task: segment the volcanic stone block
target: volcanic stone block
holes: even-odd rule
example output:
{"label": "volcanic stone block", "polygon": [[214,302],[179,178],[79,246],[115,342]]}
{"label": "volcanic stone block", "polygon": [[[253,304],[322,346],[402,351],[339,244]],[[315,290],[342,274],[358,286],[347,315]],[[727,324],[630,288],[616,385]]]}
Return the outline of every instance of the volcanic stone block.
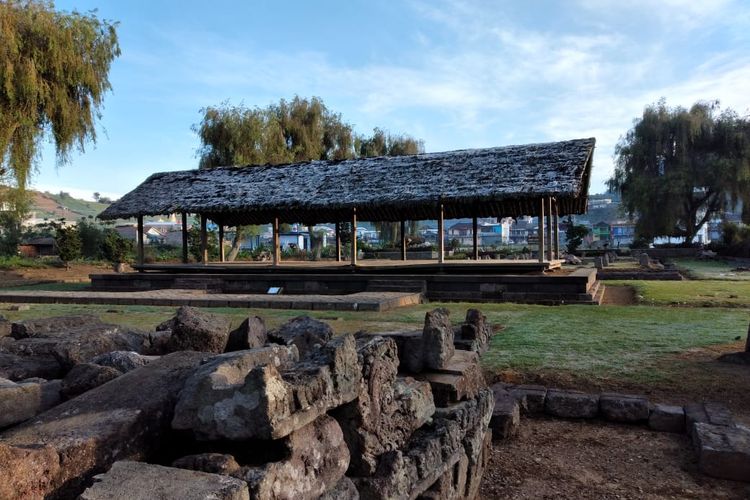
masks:
{"label": "volcanic stone block", "polygon": [[115,463],[107,473],[96,476],[94,484],[80,495],[80,500],[152,500],[156,498],[163,500],[203,500],[207,499],[224,500],[249,500],[248,486],[242,481],[229,476],[129,461],[120,461]]}
{"label": "volcanic stone block", "polygon": [[250,349],[261,348],[267,343],[268,339],[266,327],[264,322],[259,316],[253,316],[244,320],[238,328],[230,332],[226,348],[227,352]]}
{"label": "volcanic stone block", "polygon": [[287,368],[298,360],[297,347],[270,346],[259,349],[240,351],[215,356],[197,369],[186,381],[175,410],[172,428],[179,430],[192,430],[205,439],[230,438],[244,434],[245,427],[249,425],[241,413],[242,405],[237,403],[240,396],[245,401],[254,397],[252,394],[241,394],[240,390],[251,370],[257,366],[268,365],[278,368]]}
{"label": "volcanic stone block", "polygon": [[244,467],[232,475],[246,481],[249,486],[252,498],[271,500],[291,499],[306,500],[317,499],[328,490],[336,486],[343,477],[349,465],[349,452],[338,423],[331,417],[324,415],[314,421],[290,434],[285,441],[287,459],[277,462],[272,462],[260,467]]}
{"label": "volcanic stone block", "polygon": [[430,383],[436,405],[443,407],[464,400],[474,398],[486,385],[476,353],[468,351],[456,351],[450,360],[445,364],[444,368],[429,372],[424,372],[414,376],[420,380],[424,380]]}
{"label": "volcanic stone block", "polygon": [[45,498],[45,494],[51,490],[51,484],[59,473],[60,463],[60,458],[54,448],[42,445],[31,447],[15,447],[0,443],[0,469],[2,477],[0,481],[0,499],[36,499]]}
{"label": "volcanic stone block", "polygon": [[357,338],[357,353],[362,375],[357,399],[330,412],[339,422],[350,451],[351,459],[349,473],[353,475],[369,475],[375,472],[378,458],[385,451],[400,448],[415,430],[429,420],[435,409],[430,386],[425,382],[418,382],[410,378],[397,378],[399,360],[395,341],[391,338],[373,337],[366,335]]}
{"label": "volcanic stone block", "polygon": [[99,327],[85,327],[81,330],[71,331],[65,336],[53,337],[57,342],[53,353],[56,358],[65,369],[69,369],[78,364],[87,362],[98,355],[110,352],[123,350],[139,352],[146,348],[148,341],[148,336],[142,332],[124,329],[118,326],[103,325]]}
{"label": "volcanic stone block", "polygon": [[[535,385],[517,385],[508,389],[510,393],[516,397],[521,405],[521,409],[523,413],[531,415],[544,413],[545,409],[545,402],[547,393],[547,389],[543,386]],[[522,403],[525,399],[525,404]]]}
{"label": "volcanic stone block", "polygon": [[0,315],[0,337],[4,337],[12,335],[11,334],[11,324],[4,316]]}
{"label": "volcanic stone block", "polygon": [[61,335],[71,330],[78,330],[82,327],[102,327],[106,325],[97,317],[92,315],[71,315],[46,318],[37,318],[13,323],[11,329],[12,336],[17,339],[36,337],[48,337],[51,335]]}
{"label": "volcanic stone block", "polygon": [[70,399],[106,383],[120,376],[122,373],[114,368],[90,363],[83,363],[73,367],[68,373],[62,381],[61,392],[62,396],[66,399]]}
{"label": "volcanic stone block", "polygon": [[500,389],[493,389],[494,399],[494,407],[491,420],[489,425],[492,430],[492,435],[495,440],[500,440],[512,437],[517,434],[520,423],[520,406],[517,399],[507,391]]}
{"label": "volcanic stone block", "polygon": [[90,360],[90,363],[113,368],[123,373],[127,372],[145,365],[154,359],[153,357],[147,357],[132,351],[114,351],[96,356]]}
{"label": "volcanic stone block", "polygon": [[[6,498],[22,498],[22,492],[42,488],[41,495],[53,497],[75,497],[93,475],[105,471],[114,462],[121,459],[147,459],[163,446],[176,400],[186,378],[206,354],[193,352],[182,352],[168,355],[146,366],[123,375],[112,381],[53,408],[31,420],[0,434],[0,445],[32,449],[50,446],[59,460],[48,467],[44,482],[30,473],[14,477],[14,493]],[[29,460],[26,466],[30,472],[38,470],[37,456],[30,454],[25,457],[16,455],[17,460]],[[24,465],[18,463],[19,471]]]}
{"label": "volcanic stone block", "polygon": [[659,404],[656,404],[651,410],[648,423],[650,428],[657,431],[680,433],[685,432],[685,412],[683,407]]}
{"label": "volcanic stone block", "polygon": [[299,351],[300,357],[305,357],[312,352],[329,341],[333,336],[333,330],[327,323],[305,316],[299,316],[281,325],[278,329],[268,332],[268,340],[271,342],[286,345],[296,345]]}
{"label": "volcanic stone block", "polygon": [[[487,321],[486,317],[477,309],[467,309],[465,322],[460,326],[460,340],[469,341],[473,341],[474,350],[479,353],[484,353],[487,349],[493,333],[492,327]],[[456,344],[459,345],[457,340]]]}
{"label": "volcanic stone block", "polygon": [[449,319],[449,311],[443,307],[426,313],[422,337],[423,337],[423,353],[425,366],[430,369],[438,369],[445,368],[455,351],[454,340],[454,332]]}
{"label": "volcanic stone block", "polygon": [[16,383],[6,379],[0,379],[0,428],[15,424],[31,418],[39,412],[41,404],[41,384],[32,382],[30,383]]}
{"label": "volcanic stone block", "polygon": [[599,406],[600,412],[603,418],[610,421],[631,423],[644,422],[649,419],[649,402],[645,397],[619,394],[613,393],[601,393],[599,400]]}
{"label": "volcanic stone block", "polygon": [[355,485],[350,478],[343,476],[333,488],[319,497],[319,500],[360,500],[360,495]]}
{"label": "volcanic stone block", "polygon": [[63,370],[59,362],[52,355],[42,356],[30,356],[5,353],[0,352],[0,377],[16,381],[24,380],[28,378],[39,377],[47,379],[60,378],[63,374]]}
{"label": "volcanic stone block", "polygon": [[172,463],[172,467],[200,471],[210,473],[230,475],[239,471],[240,466],[232,455],[217,453],[201,453],[182,457],[176,460]]}
{"label": "volcanic stone block", "polygon": [[422,371],[424,366],[422,343],[422,331],[409,331],[407,332],[399,332],[377,333],[381,337],[392,339],[396,342],[397,346],[399,361],[399,370],[410,373],[418,373]]}
{"label": "volcanic stone block", "polygon": [[564,418],[594,418],[598,415],[599,396],[575,391],[565,391],[554,389],[547,390],[545,401],[545,412],[553,416]]}
{"label": "volcanic stone block", "polygon": [[691,433],[694,423],[707,423],[715,425],[734,426],[734,422],[732,418],[731,413],[725,406],[719,403],[712,402],[694,403],[685,406],[686,428]]}
{"label": "volcanic stone block", "polygon": [[162,331],[171,330],[171,335],[168,347],[169,351],[191,350],[216,353],[223,353],[227,344],[229,333],[230,322],[228,318],[203,312],[195,308],[187,306],[182,306],[177,311],[176,315],[171,319],[157,326],[157,330]]}
{"label": "volcanic stone block", "polygon": [[714,477],[739,481],[750,482],[750,430],[743,427],[734,427],[697,422],[693,426],[694,443],[698,454],[698,465],[701,472]]}

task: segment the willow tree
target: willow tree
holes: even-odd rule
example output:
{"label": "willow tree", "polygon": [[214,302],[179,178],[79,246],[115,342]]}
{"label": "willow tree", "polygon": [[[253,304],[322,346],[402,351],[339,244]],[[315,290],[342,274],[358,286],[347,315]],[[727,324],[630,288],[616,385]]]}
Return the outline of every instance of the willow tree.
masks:
{"label": "willow tree", "polygon": [[111,88],[108,76],[111,63],[120,53],[115,24],[98,19],[94,13],[82,14],[56,12],[52,1],[34,0],[7,0],[0,3],[0,170],[11,173],[18,188],[22,190],[26,187],[43,140],[50,137],[55,146],[58,163],[66,163],[72,150],[83,150],[87,142],[96,140],[95,122],[100,116],[100,110],[105,93]]}
{"label": "willow tree", "polygon": [[636,236],[650,240],[662,236],[683,237],[686,245],[691,243],[701,226],[724,211],[743,204],[743,219],[750,221],[750,122],[730,110],[721,111],[717,103],[698,102],[688,110],[681,107],[669,108],[663,100],[658,103],[647,107],[642,116],[616,147],[616,168],[613,176],[608,182],[610,189],[620,192],[625,209],[632,215],[637,215]]}

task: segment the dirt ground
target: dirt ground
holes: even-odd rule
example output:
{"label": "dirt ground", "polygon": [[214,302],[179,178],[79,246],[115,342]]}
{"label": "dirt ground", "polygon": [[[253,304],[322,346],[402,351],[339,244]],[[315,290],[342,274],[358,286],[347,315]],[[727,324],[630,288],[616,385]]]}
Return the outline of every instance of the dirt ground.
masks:
{"label": "dirt ground", "polygon": [[79,264],[71,264],[70,270],[63,267],[27,268],[22,268],[10,270],[0,270],[0,286],[7,287],[39,284],[39,283],[62,282],[89,282],[89,274],[103,274],[113,272],[112,267],[105,265]]}
{"label": "dirt ground", "polygon": [[628,305],[635,304],[636,300],[635,290],[629,286],[607,286],[605,282],[605,287],[602,304],[609,305]]}
{"label": "dirt ground", "polygon": [[511,440],[494,443],[489,467],[484,476],[480,498],[539,499],[729,499],[750,498],[750,485],[746,484],[709,478],[698,473],[688,436],[655,432],[642,427],[610,424],[599,422],[568,421],[537,418],[523,418],[519,435]]}

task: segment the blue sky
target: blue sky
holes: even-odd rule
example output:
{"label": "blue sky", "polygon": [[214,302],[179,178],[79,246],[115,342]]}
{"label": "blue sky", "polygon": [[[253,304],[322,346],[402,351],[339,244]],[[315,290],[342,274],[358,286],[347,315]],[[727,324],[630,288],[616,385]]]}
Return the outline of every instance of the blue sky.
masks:
{"label": "blue sky", "polygon": [[46,147],[33,183],[36,189],[69,192],[89,198],[94,191],[113,196],[125,194],[153,172],[196,168],[198,140],[190,127],[200,120],[200,108],[226,101],[260,107],[294,95],[317,96],[363,134],[378,126],[395,133],[405,132],[424,140],[427,152],[595,136],[597,141],[591,192],[601,192],[611,172],[614,146],[646,106],[664,96],[669,104],[688,106],[697,100],[716,99],[746,116],[750,110],[750,2],[726,0],[618,0],[518,1],[396,0],[286,1],[87,1],[56,1],[57,9],[85,11],[97,8],[99,17],[118,21],[122,54],[111,69],[112,92],[106,97],[97,143],[58,169],[52,147]]}

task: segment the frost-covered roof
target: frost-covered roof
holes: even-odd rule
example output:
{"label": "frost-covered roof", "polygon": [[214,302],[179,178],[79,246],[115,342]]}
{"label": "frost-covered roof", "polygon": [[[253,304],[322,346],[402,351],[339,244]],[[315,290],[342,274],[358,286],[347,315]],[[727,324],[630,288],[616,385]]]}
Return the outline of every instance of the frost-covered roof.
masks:
{"label": "frost-covered roof", "polygon": [[277,217],[283,222],[329,222],[349,220],[354,207],[360,220],[420,220],[435,219],[442,203],[446,218],[534,215],[539,211],[540,197],[554,196],[558,201],[561,215],[585,212],[595,138],[559,142],[433,153],[408,156],[364,158],[340,161],[317,161],[271,166],[224,167],[204,170],[174,171],[154,174],[99,215],[102,220],[184,212],[205,214],[214,221],[228,225],[266,223]]}

